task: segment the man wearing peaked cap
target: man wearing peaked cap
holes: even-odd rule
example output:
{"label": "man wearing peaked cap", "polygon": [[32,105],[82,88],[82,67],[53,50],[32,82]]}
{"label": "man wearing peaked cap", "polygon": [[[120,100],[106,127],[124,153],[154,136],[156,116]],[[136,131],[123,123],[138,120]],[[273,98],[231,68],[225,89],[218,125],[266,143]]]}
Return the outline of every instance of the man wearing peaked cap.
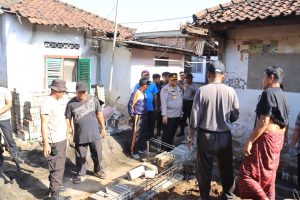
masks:
{"label": "man wearing peaked cap", "polygon": [[[162,141],[171,145],[173,145],[173,142],[176,131],[180,121],[180,117],[182,109],[182,92],[178,85],[178,78],[177,73],[170,73],[169,76],[170,81],[167,85],[162,88],[160,99],[161,97],[162,122],[164,125],[162,139]],[[172,150],[168,148],[167,148],[164,150]]]}
{"label": "man wearing peaked cap", "polygon": [[67,128],[64,114],[65,108],[65,104],[59,99],[62,99],[65,91],[67,90],[65,81],[60,79],[54,79],[49,87],[51,88],[51,92],[49,96],[45,98],[45,99],[41,106],[41,121],[42,129],[41,129],[43,141],[43,149],[44,155],[47,159],[50,172],[49,176],[50,184],[49,191],[51,195],[51,200],[63,200],[70,199],[70,197],[66,197],[60,196],[60,192],[67,189],[67,188],[62,185],[64,172],[65,168],[66,155],[67,137]]}

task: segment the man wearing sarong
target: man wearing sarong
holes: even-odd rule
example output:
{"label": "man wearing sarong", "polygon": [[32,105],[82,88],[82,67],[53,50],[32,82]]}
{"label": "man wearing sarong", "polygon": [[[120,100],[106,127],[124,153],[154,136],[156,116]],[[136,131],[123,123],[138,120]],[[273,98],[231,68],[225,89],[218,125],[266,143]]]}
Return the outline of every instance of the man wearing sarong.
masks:
{"label": "man wearing sarong", "polygon": [[214,159],[216,156],[218,162],[223,189],[223,194],[222,199],[230,199],[234,197],[233,193],[234,179],[232,162],[233,164],[232,140],[231,131],[233,122],[237,120],[239,116],[239,102],[236,93],[234,89],[222,83],[225,77],[225,68],[224,64],[218,61],[214,61],[208,65],[208,84],[197,89],[195,96],[191,113],[190,133],[188,143],[190,149],[193,141],[195,131],[197,131],[197,169],[196,174],[200,190],[201,200],[206,200],[210,199],[209,193],[211,185],[213,164]]}
{"label": "man wearing sarong", "polygon": [[246,156],[240,168],[240,173],[236,183],[236,194],[243,199],[252,199],[275,200],[275,186],[276,172],[279,164],[280,152],[283,146],[284,139],[284,135],[288,122],[288,108],[287,101],[280,86],[283,76],[283,70],[276,66],[266,68],[263,79],[263,88],[264,90],[258,103],[256,109],[257,117],[255,127],[243,148],[244,155]]}

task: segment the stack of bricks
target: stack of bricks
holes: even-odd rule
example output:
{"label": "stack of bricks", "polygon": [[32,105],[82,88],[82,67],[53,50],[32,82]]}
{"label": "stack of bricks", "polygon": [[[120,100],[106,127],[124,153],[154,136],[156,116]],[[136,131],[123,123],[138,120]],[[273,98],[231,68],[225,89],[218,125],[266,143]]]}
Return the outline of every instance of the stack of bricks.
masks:
{"label": "stack of bricks", "polygon": [[24,140],[28,140],[41,139],[41,126],[40,111],[40,107],[42,99],[47,93],[30,92],[26,93],[21,93],[15,92],[14,95],[14,101],[15,121],[17,130],[17,134],[18,138],[20,138]]}

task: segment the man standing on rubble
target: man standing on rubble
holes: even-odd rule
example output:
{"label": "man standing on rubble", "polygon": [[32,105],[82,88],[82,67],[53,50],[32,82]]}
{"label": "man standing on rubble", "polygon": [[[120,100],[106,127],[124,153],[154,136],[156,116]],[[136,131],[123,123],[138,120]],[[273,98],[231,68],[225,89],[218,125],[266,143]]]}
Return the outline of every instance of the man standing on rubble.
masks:
{"label": "man standing on rubble", "polygon": [[208,65],[208,84],[199,88],[196,92],[193,104],[191,115],[190,131],[188,143],[190,149],[193,141],[195,131],[197,131],[197,171],[196,173],[202,200],[210,199],[209,195],[214,157],[218,157],[220,172],[224,194],[223,198],[226,199],[233,196],[234,183],[233,168],[232,164],[233,160],[232,143],[232,138],[231,133],[232,123],[236,121],[239,116],[239,103],[236,93],[234,89],[223,84],[222,83],[225,77],[225,68],[224,64],[218,61],[214,61]]}
{"label": "man standing on rubble", "polygon": [[[0,127],[3,133],[3,137],[5,137],[5,146],[6,144],[12,156],[13,154],[12,159],[17,159],[13,161],[20,163],[24,163],[24,160],[19,157],[19,151],[13,138],[11,124],[10,120],[11,118],[11,113],[10,109],[12,106],[12,96],[10,92],[7,88],[3,87],[0,87]],[[2,162],[3,164],[3,151],[1,147],[0,152],[0,163]],[[0,137],[0,145],[1,143],[1,135]]]}
{"label": "man standing on rubble", "polygon": [[78,82],[76,85],[76,96],[69,101],[67,105],[65,114],[67,121],[67,131],[70,128],[72,119],[74,124],[74,130],[72,130],[75,145],[76,163],[77,175],[73,179],[73,183],[78,184],[85,181],[86,175],[86,161],[87,147],[91,148],[90,149],[91,155],[94,165],[94,175],[99,178],[102,179],[106,178],[106,174],[104,173],[101,161],[102,161],[102,145],[101,140],[106,137],[106,128],[104,119],[98,99],[92,96],[87,94],[88,88],[85,82]]}
{"label": "man standing on rubble", "polygon": [[49,191],[51,195],[51,200],[66,200],[71,198],[67,197],[60,196],[59,192],[66,190],[67,188],[62,185],[64,172],[65,169],[67,137],[67,128],[64,114],[65,108],[65,104],[59,99],[63,98],[64,93],[66,90],[65,81],[60,79],[56,79],[52,81],[50,86],[51,92],[49,96],[45,98],[45,99],[41,106],[41,129],[43,141],[43,149],[44,155],[47,159],[50,172],[49,177],[50,184]]}
{"label": "man standing on rubble", "polygon": [[[180,119],[182,108],[183,101],[182,96],[182,92],[178,85],[178,78],[177,73],[170,73],[169,76],[169,83],[165,86],[162,88],[160,96],[161,98],[162,122],[164,125],[162,138],[162,142],[164,142],[170,145],[173,145],[174,136],[175,136],[180,120]],[[171,150],[170,148],[166,148],[166,150]]]}

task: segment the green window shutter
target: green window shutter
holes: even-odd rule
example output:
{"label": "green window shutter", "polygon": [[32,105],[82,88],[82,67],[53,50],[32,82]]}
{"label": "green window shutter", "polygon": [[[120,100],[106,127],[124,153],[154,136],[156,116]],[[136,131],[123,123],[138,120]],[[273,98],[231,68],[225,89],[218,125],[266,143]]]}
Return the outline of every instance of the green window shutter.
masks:
{"label": "green window shutter", "polygon": [[49,86],[55,78],[56,79],[62,79],[63,71],[62,73],[63,60],[61,59],[47,58],[46,61],[46,76],[47,86]]}
{"label": "green window shutter", "polygon": [[91,83],[90,78],[90,59],[78,59],[78,81],[80,81],[85,82],[88,86],[88,93],[90,94]]}

